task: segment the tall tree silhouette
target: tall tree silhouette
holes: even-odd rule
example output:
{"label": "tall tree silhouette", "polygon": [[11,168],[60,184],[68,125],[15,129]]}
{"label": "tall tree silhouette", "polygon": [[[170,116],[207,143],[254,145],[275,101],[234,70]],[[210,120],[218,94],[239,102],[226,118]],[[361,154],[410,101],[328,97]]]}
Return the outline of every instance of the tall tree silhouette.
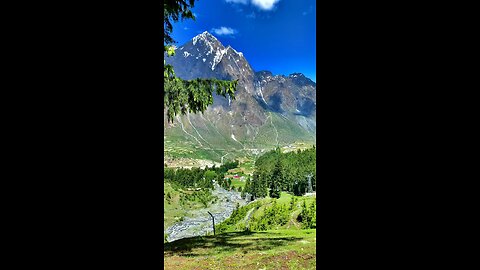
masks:
{"label": "tall tree silhouette", "polygon": [[278,156],[273,170],[270,179],[270,186],[269,184],[270,191],[269,195],[273,198],[278,198],[280,197],[280,193],[281,185],[283,184],[283,180],[282,169],[280,161],[280,156]]}

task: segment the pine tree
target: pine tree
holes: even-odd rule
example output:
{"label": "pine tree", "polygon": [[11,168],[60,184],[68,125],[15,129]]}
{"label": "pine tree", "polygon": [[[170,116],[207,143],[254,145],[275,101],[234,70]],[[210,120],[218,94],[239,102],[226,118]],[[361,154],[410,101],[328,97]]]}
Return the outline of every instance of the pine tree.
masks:
{"label": "pine tree", "polygon": [[270,187],[270,197],[275,198],[279,198],[280,196],[280,188],[283,182],[283,176],[281,171],[282,169],[280,161],[280,157],[278,157],[274,168],[271,175],[269,189]]}
{"label": "pine tree", "polygon": [[251,188],[250,188],[252,196],[255,198],[259,197],[258,190],[259,192],[258,188],[260,179],[259,178],[258,172],[256,172],[253,174],[253,178],[251,184]]}
{"label": "pine tree", "polygon": [[241,193],[242,198],[245,198],[245,193],[249,193],[252,194],[250,181],[250,177],[248,177],[246,181],[246,183],[244,189],[242,191],[242,195]]}

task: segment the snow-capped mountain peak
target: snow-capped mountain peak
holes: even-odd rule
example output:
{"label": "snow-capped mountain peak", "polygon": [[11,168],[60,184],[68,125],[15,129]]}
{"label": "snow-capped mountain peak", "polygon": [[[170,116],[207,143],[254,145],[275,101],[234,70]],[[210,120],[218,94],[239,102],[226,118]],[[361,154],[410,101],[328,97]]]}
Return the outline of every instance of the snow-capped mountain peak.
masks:
{"label": "snow-capped mountain peak", "polygon": [[204,32],[196,36],[192,39],[193,43],[193,45],[197,45],[196,44],[199,40],[203,41],[207,43],[214,41],[217,41],[218,43],[218,39],[207,31],[204,31]]}
{"label": "snow-capped mountain peak", "polygon": [[[196,126],[213,126],[221,135],[225,130],[235,145],[245,141],[254,141],[263,126],[276,129],[276,125],[280,123],[290,123],[286,126],[289,130],[294,128],[295,138],[310,136],[315,133],[316,85],[299,73],[293,73],[289,75],[273,75],[272,72],[266,70],[257,72],[253,70],[243,53],[236,50],[228,44],[224,45],[209,32],[205,31],[180,46],[175,56],[165,56],[166,63],[173,66],[178,77],[187,80],[199,78],[214,78],[224,80],[238,80],[237,88],[235,101],[218,95],[214,94],[214,103],[204,114],[188,116]],[[200,129],[195,129],[192,134],[207,134]],[[283,119],[279,123],[274,114]],[[235,133],[231,128],[232,124],[235,128]],[[279,139],[283,140],[281,133]]]}

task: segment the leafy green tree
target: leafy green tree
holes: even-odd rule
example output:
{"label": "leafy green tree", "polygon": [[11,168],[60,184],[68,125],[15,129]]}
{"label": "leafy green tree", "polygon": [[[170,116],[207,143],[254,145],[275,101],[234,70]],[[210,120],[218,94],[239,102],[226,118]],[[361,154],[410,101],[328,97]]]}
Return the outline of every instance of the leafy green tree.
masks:
{"label": "leafy green tree", "polygon": [[[167,64],[164,60],[164,89],[163,93],[164,103],[164,108],[166,108],[168,121],[173,121],[174,116],[180,114],[203,112],[206,110],[209,105],[213,104],[213,94],[214,92],[225,97],[228,95],[233,101],[235,98],[235,93],[238,82],[238,80],[231,81],[214,79],[202,79],[184,80],[176,77],[173,66]],[[191,10],[194,6],[196,0],[168,0],[164,2],[164,52],[169,56],[175,55],[175,47],[171,45],[177,42],[171,36],[173,29],[172,23],[180,20],[191,19],[195,20],[195,17]]]}
{"label": "leafy green tree", "polygon": [[210,182],[217,177],[217,173],[216,172],[211,170],[207,170],[204,175],[206,181]]}

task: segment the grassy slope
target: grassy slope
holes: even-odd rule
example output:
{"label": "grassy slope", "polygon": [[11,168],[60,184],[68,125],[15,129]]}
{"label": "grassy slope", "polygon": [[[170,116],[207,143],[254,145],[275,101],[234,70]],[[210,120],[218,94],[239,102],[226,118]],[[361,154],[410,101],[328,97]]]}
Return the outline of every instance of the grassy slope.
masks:
{"label": "grassy slope", "polygon": [[242,143],[240,144],[231,139],[230,134],[230,128],[225,131],[219,130],[207,121],[205,127],[197,127],[196,129],[206,141],[202,140],[191,126],[185,116],[182,116],[182,121],[187,132],[196,137],[203,146],[201,146],[195,139],[183,132],[179,123],[174,127],[165,129],[165,133],[166,139],[164,143],[165,151],[165,155],[172,157],[183,157],[212,160],[219,162],[222,156],[228,153],[227,159],[231,159],[248,156],[253,157],[251,152],[243,150],[242,144],[249,148],[272,149],[276,146],[276,137],[278,131],[278,141],[281,146],[298,141],[313,142],[315,138],[296,124],[283,118],[276,113],[272,113],[271,116],[263,126],[259,128],[259,132],[252,143],[250,136],[247,140],[239,134],[237,139]]}
{"label": "grassy slope", "polygon": [[[172,225],[180,219],[178,218],[185,216],[187,212],[180,204],[180,191],[176,190],[172,188],[170,183],[164,183],[164,230]],[[170,192],[172,199],[168,201],[166,194]]]}
{"label": "grassy slope", "polygon": [[199,237],[183,239],[170,243],[164,244],[164,268],[177,270],[184,269],[266,269],[315,269],[316,265],[316,229],[310,230],[279,230],[260,232],[234,232],[221,234],[214,236]]}
{"label": "grassy slope", "polygon": [[[315,269],[316,229],[300,230],[300,225],[296,220],[304,200],[309,205],[316,200],[312,197],[297,197],[296,206],[291,211],[291,220],[281,228],[259,232],[241,232],[235,231],[239,224],[245,221],[243,217],[237,224],[230,226],[227,232],[215,236],[199,237],[184,239],[164,244],[165,249],[164,256],[164,269]],[[271,207],[274,199],[266,198],[257,201],[262,205],[254,211],[253,216],[261,218],[266,208]],[[276,200],[277,206],[284,205],[290,205],[292,195],[283,192],[280,198]]]}
{"label": "grassy slope", "polygon": [[296,124],[292,122],[287,120],[275,113],[271,114],[272,119],[267,121],[266,124],[261,127],[258,135],[255,139],[255,144],[260,148],[273,148],[277,145],[275,140],[278,131],[278,141],[280,145],[284,145],[292,143],[296,141],[304,141],[309,142],[314,140],[314,135],[310,134],[301,128]]}
{"label": "grassy slope", "polygon": [[[297,200],[293,209],[289,210],[290,218],[287,224],[281,227],[277,227],[276,229],[297,229],[301,228],[301,224],[296,220],[301,211],[303,200],[306,204],[308,206],[315,202],[315,197],[310,197],[296,196]],[[275,199],[269,198],[265,198],[256,201],[261,205],[258,209],[253,210],[252,217],[254,217],[258,220],[262,219],[264,215],[266,209],[272,207],[272,204]],[[282,191],[280,199],[276,199],[277,206],[285,206],[289,207],[293,196]],[[227,232],[235,231],[239,228],[245,227],[245,220],[243,217],[239,222],[233,225],[228,226]]]}
{"label": "grassy slope", "polygon": [[[189,200],[182,203],[180,202],[180,198],[182,195],[194,193],[196,191],[190,191],[176,190],[172,187],[170,183],[164,182],[164,230],[171,226],[182,218],[189,215],[187,214],[193,210],[201,209],[205,207],[200,201],[196,200]],[[170,193],[172,199],[168,199],[166,193]]]}

